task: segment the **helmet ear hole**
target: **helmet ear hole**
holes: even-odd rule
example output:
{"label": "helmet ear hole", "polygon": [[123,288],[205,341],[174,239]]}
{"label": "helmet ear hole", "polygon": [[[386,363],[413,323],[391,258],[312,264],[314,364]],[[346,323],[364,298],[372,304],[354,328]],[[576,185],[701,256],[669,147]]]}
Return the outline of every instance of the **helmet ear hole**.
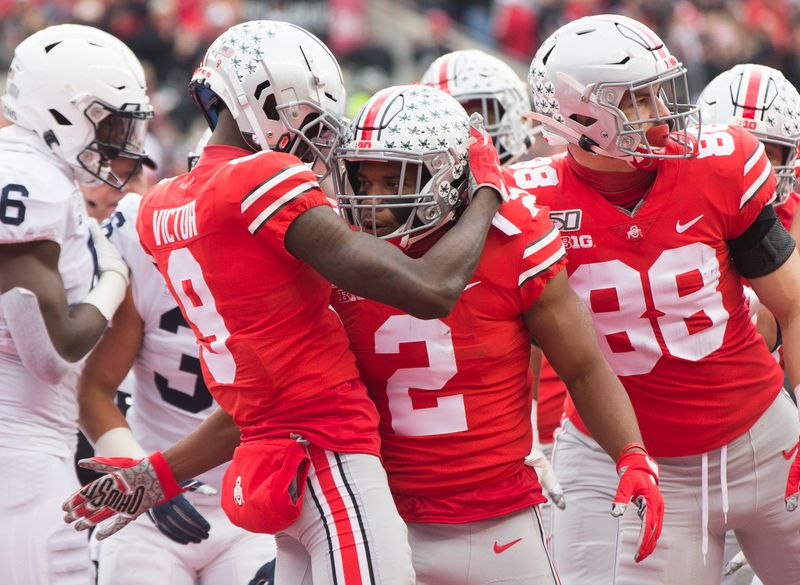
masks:
{"label": "helmet ear hole", "polygon": [[280,117],[277,108],[277,100],[275,94],[271,93],[265,100],[263,107],[263,110],[268,119],[276,121],[280,121]]}
{"label": "helmet ear hole", "polygon": [[49,109],[49,112],[58,124],[64,126],[71,126],[72,124],[69,119],[68,119],[62,114],[57,110],[53,109]]}

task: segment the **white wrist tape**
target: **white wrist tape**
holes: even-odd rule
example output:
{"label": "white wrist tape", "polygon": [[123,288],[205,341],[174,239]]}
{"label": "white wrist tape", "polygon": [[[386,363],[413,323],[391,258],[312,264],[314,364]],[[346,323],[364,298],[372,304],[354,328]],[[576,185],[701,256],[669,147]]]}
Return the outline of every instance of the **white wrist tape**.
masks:
{"label": "white wrist tape", "polygon": [[126,292],[128,283],[126,278],[118,272],[113,270],[108,270],[100,274],[98,283],[87,295],[81,302],[95,306],[107,321],[110,321],[117,309],[124,299]]}
{"label": "white wrist tape", "polygon": [[112,457],[127,457],[137,459],[145,458],[147,455],[133,436],[131,430],[127,427],[116,427],[109,430],[99,437],[94,443],[95,456]]}
{"label": "white wrist tape", "polygon": [[58,354],[49,336],[36,295],[32,291],[16,286],[0,296],[0,306],[16,350],[21,362],[32,375],[45,384],[56,384],[63,378],[72,366]]}

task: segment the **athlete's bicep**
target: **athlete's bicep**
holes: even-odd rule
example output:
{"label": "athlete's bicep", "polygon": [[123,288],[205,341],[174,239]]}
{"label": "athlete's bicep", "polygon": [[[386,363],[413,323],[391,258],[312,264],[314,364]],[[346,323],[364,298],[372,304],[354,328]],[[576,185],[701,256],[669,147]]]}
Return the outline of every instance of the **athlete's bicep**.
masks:
{"label": "athlete's bicep", "polygon": [[0,245],[0,294],[17,287],[27,289],[36,295],[46,323],[49,329],[54,325],[54,319],[59,319],[66,315],[68,308],[67,300],[62,279],[58,270],[60,246],[51,240],[42,240],[33,242]]}
{"label": "athlete's bicep", "polygon": [[538,298],[523,316],[526,325],[531,336],[535,338],[547,358],[560,377],[568,384],[571,379],[582,374],[594,361],[602,359],[596,340],[591,317],[584,303],[570,287],[565,270],[561,270],[547,282]]}

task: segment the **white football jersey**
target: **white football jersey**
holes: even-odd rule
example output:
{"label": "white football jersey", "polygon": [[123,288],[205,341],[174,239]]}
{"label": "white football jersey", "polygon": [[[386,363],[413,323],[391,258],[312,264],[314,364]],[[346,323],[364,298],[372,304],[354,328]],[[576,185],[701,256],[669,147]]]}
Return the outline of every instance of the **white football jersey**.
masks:
{"label": "white football jersey", "polygon": [[[133,367],[135,377],[131,408],[127,411],[127,419],[135,437],[146,452],[164,449],[191,431],[217,407],[202,378],[196,340],[158,270],[141,247],[136,229],[136,218],[141,200],[141,195],[128,194],[120,202],[115,212],[104,224],[106,232],[130,267],[133,301],[144,324],[144,336],[142,345]],[[223,467],[219,467],[196,478],[220,490]]]}
{"label": "white football jersey", "polygon": [[[83,200],[70,168],[50,153],[36,134],[15,126],[0,129],[0,245],[45,240],[53,241],[60,245],[59,269],[69,304],[79,303],[86,295],[93,285],[95,265]],[[78,409],[75,388],[79,364],[58,384],[48,387],[32,376],[22,365],[0,308],[0,445],[11,445],[19,449],[51,453],[61,456],[70,456],[76,443]]]}

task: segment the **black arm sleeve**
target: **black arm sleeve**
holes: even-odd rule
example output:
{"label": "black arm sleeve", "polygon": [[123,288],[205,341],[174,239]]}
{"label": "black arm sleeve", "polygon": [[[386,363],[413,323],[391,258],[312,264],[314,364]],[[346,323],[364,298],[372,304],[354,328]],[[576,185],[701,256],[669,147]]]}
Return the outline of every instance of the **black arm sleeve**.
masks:
{"label": "black arm sleeve", "polygon": [[746,278],[756,278],[772,273],[786,262],[795,248],[795,241],[780,222],[772,206],[768,205],[761,212],[751,225],[738,237],[728,242],[732,260],[739,273]]}

